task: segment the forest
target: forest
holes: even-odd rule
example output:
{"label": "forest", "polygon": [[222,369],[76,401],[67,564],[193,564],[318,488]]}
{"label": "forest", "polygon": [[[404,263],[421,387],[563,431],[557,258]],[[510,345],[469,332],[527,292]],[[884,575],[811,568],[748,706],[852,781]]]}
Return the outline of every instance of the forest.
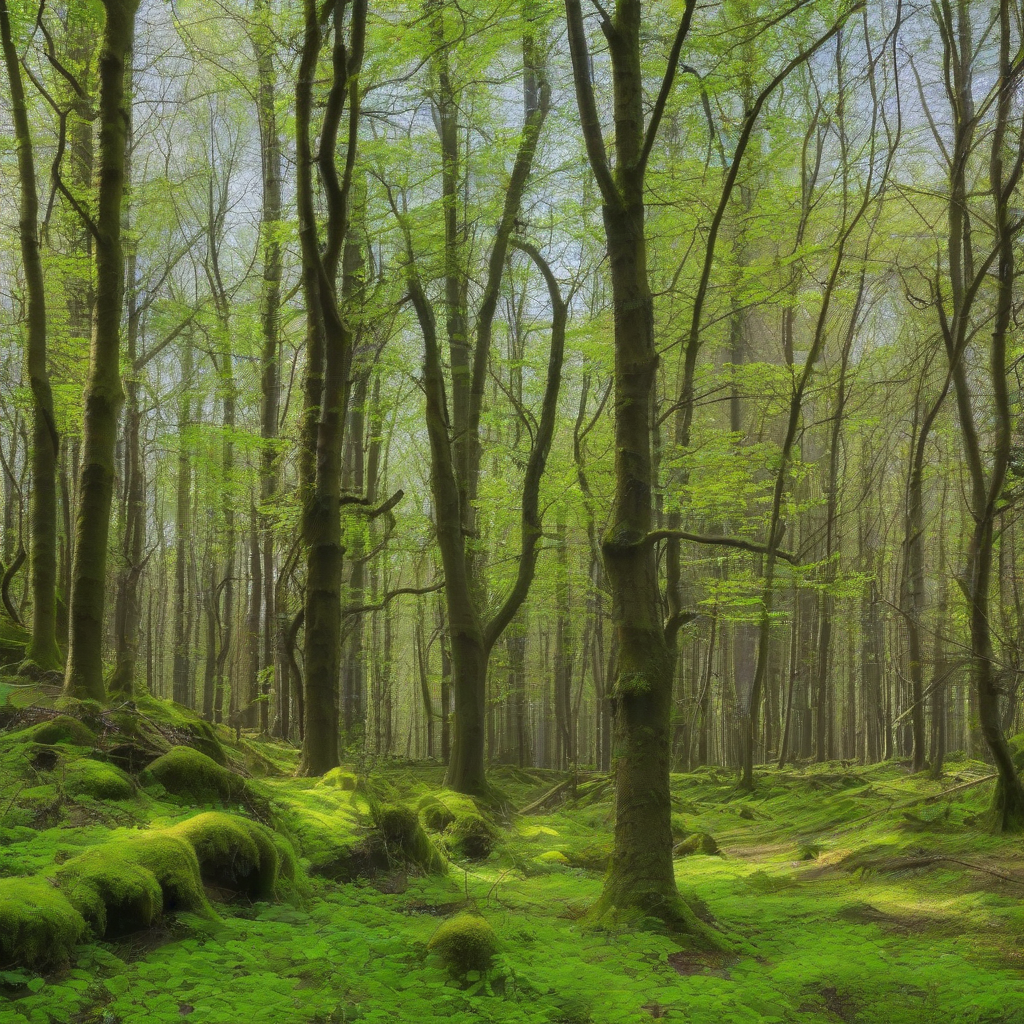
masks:
{"label": "forest", "polygon": [[704,1024],[1024,1024],[1024,213],[1024,4],[1009,0],[0,0],[0,1022],[14,1024],[458,1022],[632,1024],[659,1018]]}

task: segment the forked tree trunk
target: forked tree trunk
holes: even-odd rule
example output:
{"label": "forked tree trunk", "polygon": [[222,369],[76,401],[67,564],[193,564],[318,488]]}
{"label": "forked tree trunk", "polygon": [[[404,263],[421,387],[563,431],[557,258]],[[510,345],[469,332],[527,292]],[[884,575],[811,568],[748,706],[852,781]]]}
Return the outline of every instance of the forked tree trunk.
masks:
{"label": "forked tree trunk", "polygon": [[[365,0],[356,0],[349,18],[349,36],[346,40],[346,0],[336,0],[328,9],[333,33],[331,85],[314,154],[313,91],[324,34],[321,11],[315,0],[304,0],[304,34],[296,86],[297,200],[303,288],[307,313],[307,357],[299,461],[303,506],[302,529],[306,550],[306,598],[304,622],[305,721],[301,769],[307,775],[320,775],[339,764],[338,688],[341,653],[341,593],[344,550],[341,535],[341,481],[343,440],[349,396],[353,336],[338,299],[337,279],[348,227],[350,190],[358,135],[359,73],[363,59],[367,6]],[[325,192],[327,212],[326,239],[321,246],[313,179],[317,170]],[[339,126],[347,104],[346,169],[338,176]]]}

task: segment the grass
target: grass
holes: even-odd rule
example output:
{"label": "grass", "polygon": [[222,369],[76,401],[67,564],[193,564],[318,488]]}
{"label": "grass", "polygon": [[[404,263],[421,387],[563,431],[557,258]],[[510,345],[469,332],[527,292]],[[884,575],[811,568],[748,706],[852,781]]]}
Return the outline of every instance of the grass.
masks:
{"label": "grass", "polygon": [[[691,954],[658,929],[595,930],[583,915],[598,896],[610,839],[612,807],[608,787],[580,786],[579,796],[543,813],[498,820],[495,850],[484,860],[464,859],[444,831],[426,829],[432,843],[452,860],[448,874],[426,874],[409,862],[389,862],[368,877],[332,875],[329,865],[348,856],[351,869],[380,803],[426,809],[441,790],[443,769],[435,765],[382,764],[367,776],[348,766],[344,786],[270,774],[247,783],[260,791],[280,842],[294,842],[302,882],[277,900],[240,898],[216,902],[217,915],[167,914],[150,930],[78,945],[68,966],[42,975],[14,964],[0,970],[0,1019],[5,1023],[143,1024],[251,1022],[476,1022],[632,1024],[657,1019],[704,1024],[837,1024],[1024,1024],[1024,873],[1020,869],[1020,839],[993,836],[982,829],[991,781],[925,803],[925,799],[988,774],[982,763],[956,762],[940,785],[893,765],[865,767],[837,764],[762,773],[753,794],[739,794],[731,772],[709,769],[672,779],[676,832],[705,833],[715,838],[722,854],[694,853],[676,860],[679,887],[697,896],[702,912],[738,941],[737,955]],[[86,751],[61,744],[52,769],[20,769],[36,746],[0,737],[0,773],[31,775],[17,799],[0,803],[0,876],[43,876],[74,856],[137,829],[176,829],[209,809],[170,802],[156,789],[119,802],[70,793],[58,781]],[[481,915],[495,931],[497,951],[490,971],[454,978],[429,943],[442,923],[464,912]],[[555,773],[498,768],[493,779],[514,806],[524,807],[560,781]],[[226,730],[220,735],[230,763],[250,762],[285,771],[295,760],[289,748],[250,740],[237,749]],[[232,806],[218,811],[249,819],[253,807]]]}

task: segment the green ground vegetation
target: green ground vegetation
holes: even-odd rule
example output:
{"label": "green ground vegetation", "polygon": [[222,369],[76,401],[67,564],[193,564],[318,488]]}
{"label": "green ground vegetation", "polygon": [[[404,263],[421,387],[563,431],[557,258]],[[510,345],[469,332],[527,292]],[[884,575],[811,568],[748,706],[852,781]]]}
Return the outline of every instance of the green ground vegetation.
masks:
{"label": "green ground vegetation", "polygon": [[[295,777],[295,749],[181,721],[181,710],[151,701],[145,728],[71,707],[63,720],[36,704],[9,714],[0,747],[0,1019],[6,1023],[142,1024],[252,1022],[619,1022],[927,1024],[1013,1024],[1024,1019],[1024,883],[1018,840],[989,832],[990,770],[982,763],[953,759],[941,782],[913,775],[899,763],[865,767],[846,762],[763,771],[752,794],[738,791],[733,773],[715,767],[672,778],[677,879],[703,917],[730,937],[731,954],[701,954],[644,919],[595,926],[589,918],[611,853],[612,791],[606,777],[582,774],[529,814],[519,814],[566,779],[544,770],[495,769],[500,805],[483,806],[443,790],[443,767],[434,763],[349,765],[319,780]],[[150,763],[133,772],[109,760],[131,742]]]}

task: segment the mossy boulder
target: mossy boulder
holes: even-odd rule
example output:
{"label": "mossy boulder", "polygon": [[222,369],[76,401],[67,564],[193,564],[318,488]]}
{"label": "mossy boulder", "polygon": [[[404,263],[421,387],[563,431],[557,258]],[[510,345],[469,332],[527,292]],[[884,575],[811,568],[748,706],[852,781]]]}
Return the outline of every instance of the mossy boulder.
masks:
{"label": "mossy boulder", "polygon": [[552,864],[566,866],[570,866],[570,862],[566,854],[559,850],[549,850],[539,855],[536,859],[545,864]]}
{"label": "mossy boulder", "polygon": [[55,880],[73,906],[100,936],[121,935],[150,925],[162,912],[185,910],[215,918],[203,890],[199,862],[191,842],[170,830],[154,830],[129,835],[92,848],[62,865],[55,874]]}
{"label": "mossy boulder", "polygon": [[484,918],[468,913],[463,913],[443,922],[428,942],[428,948],[438,955],[451,975],[462,978],[471,971],[484,972],[489,970],[498,951],[498,939],[493,929]]}
{"label": "mossy boulder", "polygon": [[284,873],[294,877],[294,856],[282,873],[282,855],[271,829],[251,820],[222,812],[207,812],[189,819],[167,830],[168,834],[181,837],[191,845],[198,860],[201,877],[204,882],[257,899],[273,899],[279,875]]}
{"label": "mossy boulder", "polygon": [[461,857],[471,860],[484,860],[491,854],[498,837],[497,831],[489,821],[477,812],[463,812],[456,815],[455,820],[446,828],[445,837],[454,852]]}
{"label": "mossy boulder", "polygon": [[78,719],[65,715],[59,715],[22,733],[24,739],[46,745],[65,744],[82,747],[89,747],[95,744],[96,737],[92,730]]}
{"label": "mossy boulder", "polygon": [[23,965],[38,968],[60,965],[67,962],[75,945],[82,937],[86,927],[85,920],[64,895],[47,879],[39,877],[0,878],[0,966]]}
{"label": "mossy boulder", "polygon": [[447,863],[426,834],[414,809],[403,804],[385,804],[374,807],[373,818],[376,831],[383,845],[388,862],[393,863],[397,860],[417,866],[429,873],[446,873]]}
{"label": "mossy boulder", "polygon": [[707,833],[698,832],[691,835],[675,846],[673,853],[675,857],[682,857],[695,854],[716,855],[720,853],[719,847],[713,836]]}
{"label": "mossy boulder", "polygon": [[141,776],[141,780],[146,787],[157,783],[168,793],[192,804],[237,803],[245,799],[247,795],[245,780],[217,763],[207,755],[188,746],[177,746],[151,763]]}
{"label": "mossy boulder", "polygon": [[65,793],[72,796],[86,796],[103,800],[130,800],[136,795],[135,787],[131,778],[115,766],[86,758],[81,758],[67,763],[61,785]]}

